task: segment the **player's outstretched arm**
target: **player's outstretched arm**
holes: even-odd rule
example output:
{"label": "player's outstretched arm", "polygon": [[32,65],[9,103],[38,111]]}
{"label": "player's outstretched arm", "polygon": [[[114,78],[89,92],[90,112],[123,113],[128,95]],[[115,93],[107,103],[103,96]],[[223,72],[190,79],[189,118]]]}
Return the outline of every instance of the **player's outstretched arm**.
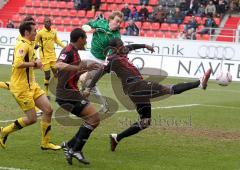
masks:
{"label": "player's outstretched arm", "polygon": [[154,51],[153,47],[149,45],[143,44],[132,44],[124,46],[129,50],[126,51],[127,53],[134,50],[144,48],[146,48],[153,53]]}
{"label": "player's outstretched arm", "polygon": [[40,60],[38,58],[37,60],[29,62],[23,62],[18,65],[17,64],[17,68],[26,68],[33,67],[37,69],[42,69],[43,66]]}
{"label": "player's outstretched arm", "polygon": [[68,71],[76,71],[80,74],[82,74],[88,71],[95,70],[99,68],[99,67],[96,63],[90,64],[92,65],[87,66],[85,62],[82,61],[79,65],[73,65],[65,63],[62,61],[58,61],[55,66],[56,69]]}
{"label": "player's outstretched arm", "polygon": [[55,37],[55,43],[63,48],[65,47],[65,46],[58,37],[56,32]]}

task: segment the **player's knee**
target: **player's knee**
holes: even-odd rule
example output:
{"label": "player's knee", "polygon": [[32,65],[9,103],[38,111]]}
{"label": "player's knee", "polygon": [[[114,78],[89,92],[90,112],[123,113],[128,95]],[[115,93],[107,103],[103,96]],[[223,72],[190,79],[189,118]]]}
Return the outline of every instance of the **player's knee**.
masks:
{"label": "player's knee", "polygon": [[148,128],[151,124],[151,118],[144,118],[140,120],[140,125],[141,129],[143,129]]}
{"label": "player's knee", "polygon": [[54,110],[50,107],[44,109],[44,114],[50,117],[52,116],[53,111]]}
{"label": "player's knee", "polygon": [[91,125],[94,129],[98,126],[99,126],[100,122],[100,119],[99,114],[95,114],[93,117],[92,115],[89,121],[89,125],[90,123]]}

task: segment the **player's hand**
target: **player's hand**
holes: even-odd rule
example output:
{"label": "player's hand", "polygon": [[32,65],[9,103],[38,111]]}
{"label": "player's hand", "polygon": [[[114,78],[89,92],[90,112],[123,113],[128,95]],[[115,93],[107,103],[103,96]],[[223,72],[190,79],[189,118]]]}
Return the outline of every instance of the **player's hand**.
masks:
{"label": "player's hand", "polygon": [[147,48],[150,52],[151,50],[151,53],[155,52],[154,48],[152,46],[148,45],[146,45],[145,48]]}
{"label": "player's hand", "polygon": [[43,69],[43,65],[40,59],[36,59],[35,64],[36,62],[36,67],[37,69],[41,69],[42,70]]}
{"label": "player's hand", "polygon": [[100,68],[100,65],[97,63],[92,63],[91,65],[90,63],[88,67],[87,65],[87,69],[88,71],[95,70],[96,70]]}

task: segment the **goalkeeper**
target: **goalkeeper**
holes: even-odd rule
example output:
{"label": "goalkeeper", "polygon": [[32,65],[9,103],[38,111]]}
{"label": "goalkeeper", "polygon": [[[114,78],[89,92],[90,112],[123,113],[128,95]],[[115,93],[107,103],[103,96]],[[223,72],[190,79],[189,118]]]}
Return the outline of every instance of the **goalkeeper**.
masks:
{"label": "goalkeeper", "polygon": [[[94,28],[94,32],[91,43],[91,56],[87,57],[91,59],[88,62],[88,64],[92,62],[92,61],[97,62],[102,65],[102,69],[106,58],[107,53],[104,53],[104,49],[108,48],[109,41],[113,39],[114,38],[120,38],[120,34],[119,29],[120,29],[120,25],[123,19],[123,14],[119,11],[115,11],[110,14],[108,21],[104,19],[93,20],[88,22],[87,25],[89,25],[93,30]],[[80,80],[85,91],[90,91],[90,88],[87,87],[90,85],[92,79],[97,72],[99,72],[99,70],[93,70],[81,75]],[[102,105],[102,110],[103,112],[107,112],[109,110],[107,102],[101,95],[100,90],[99,92],[98,88],[95,87],[92,89],[98,99]]]}

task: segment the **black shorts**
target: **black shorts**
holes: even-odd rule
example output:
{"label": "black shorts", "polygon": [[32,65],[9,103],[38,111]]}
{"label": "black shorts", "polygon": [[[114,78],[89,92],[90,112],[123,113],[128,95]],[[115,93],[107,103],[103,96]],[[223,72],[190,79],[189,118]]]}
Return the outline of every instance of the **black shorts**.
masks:
{"label": "black shorts", "polygon": [[170,86],[165,86],[158,83],[153,82],[149,81],[141,80],[130,85],[123,91],[127,92],[127,94],[134,103],[135,105],[140,104],[148,104],[150,103],[150,99],[166,95],[170,95],[171,94],[171,90]]}
{"label": "black shorts", "polygon": [[62,108],[69,112],[70,112],[75,115],[79,117],[81,117],[81,113],[84,108],[89,104],[89,101],[84,98],[77,100],[70,100],[56,99],[56,101],[59,105]]}

